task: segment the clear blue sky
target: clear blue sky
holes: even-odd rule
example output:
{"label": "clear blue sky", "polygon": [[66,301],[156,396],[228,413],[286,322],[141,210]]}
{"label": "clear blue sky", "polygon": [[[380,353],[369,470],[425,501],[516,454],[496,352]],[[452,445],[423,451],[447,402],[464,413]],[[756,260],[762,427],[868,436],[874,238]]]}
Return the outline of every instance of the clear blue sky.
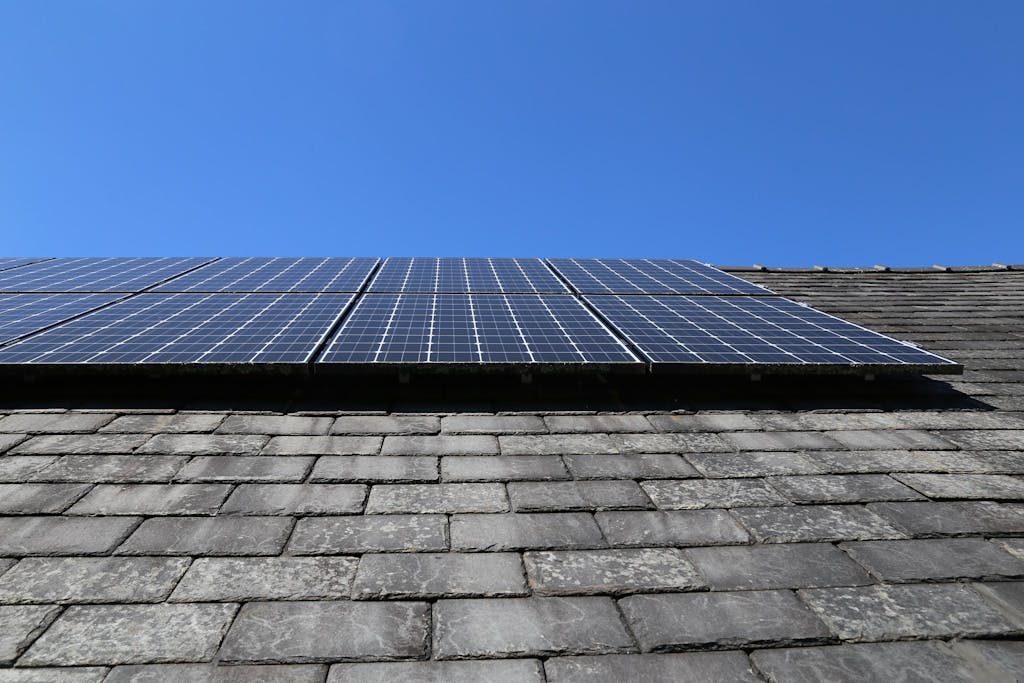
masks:
{"label": "clear blue sky", "polygon": [[1024,262],[1024,1],[641,1],[389,2],[384,0],[309,2],[0,0],[0,230],[2,255],[481,255],[684,256],[725,264],[840,265]]}

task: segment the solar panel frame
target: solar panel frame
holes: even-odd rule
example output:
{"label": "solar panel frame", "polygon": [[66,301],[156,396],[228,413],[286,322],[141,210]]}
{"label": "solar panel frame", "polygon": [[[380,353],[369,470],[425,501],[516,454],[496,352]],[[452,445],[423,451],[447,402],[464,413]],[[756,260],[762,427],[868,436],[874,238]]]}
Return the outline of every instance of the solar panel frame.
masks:
{"label": "solar panel frame", "polygon": [[215,260],[207,257],[70,257],[52,259],[0,272],[0,293],[133,293],[158,285],[170,278]]}
{"label": "solar panel frame", "polygon": [[52,259],[52,257],[0,257],[0,271],[4,271]]}
{"label": "solar panel frame", "polygon": [[654,295],[710,295],[775,296],[770,290],[692,259],[551,258],[547,261],[575,291],[582,294]]}
{"label": "solar panel frame", "polygon": [[41,294],[19,293],[17,294],[0,294],[0,347],[119,300],[125,295],[117,294]]}
{"label": "solar panel frame", "polygon": [[234,293],[356,293],[363,288],[381,259],[375,257],[225,257],[172,279],[151,290],[157,292]]}
{"label": "solar panel frame", "polygon": [[453,293],[554,294],[566,294],[571,292],[540,258],[432,257],[388,257],[370,282],[367,291],[373,293]]}

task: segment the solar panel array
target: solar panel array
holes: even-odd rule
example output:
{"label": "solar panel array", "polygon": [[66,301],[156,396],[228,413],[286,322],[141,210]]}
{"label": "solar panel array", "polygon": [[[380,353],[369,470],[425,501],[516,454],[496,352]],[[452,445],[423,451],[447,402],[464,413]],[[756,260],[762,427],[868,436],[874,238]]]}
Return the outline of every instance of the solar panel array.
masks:
{"label": "solar panel array", "polygon": [[778,296],[768,290],[698,262],[674,259],[392,258],[229,258],[96,258],[0,259],[0,367],[285,366],[307,370],[425,367],[574,367],[666,370],[695,369],[893,370],[956,372],[961,366],[928,352]]}

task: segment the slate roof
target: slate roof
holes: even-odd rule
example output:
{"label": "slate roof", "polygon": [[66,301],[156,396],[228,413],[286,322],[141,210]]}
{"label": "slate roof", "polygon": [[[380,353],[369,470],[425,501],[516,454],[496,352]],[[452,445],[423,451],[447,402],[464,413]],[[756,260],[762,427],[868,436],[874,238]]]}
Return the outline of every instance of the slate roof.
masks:
{"label": "slate roof", "polygon": [[743,272],[751,281],[965,363],[963,378],[911,380],[636,380],[586,385],[537,377],[533,385],[436,379],[433,384],[390,385],[382,379],[317,386],[110,386],[92,381],[6,387],[0,412],[0,681],[571,681],[944,680],[1013,680],[1024,675],[1024,303],[1024,271]]}

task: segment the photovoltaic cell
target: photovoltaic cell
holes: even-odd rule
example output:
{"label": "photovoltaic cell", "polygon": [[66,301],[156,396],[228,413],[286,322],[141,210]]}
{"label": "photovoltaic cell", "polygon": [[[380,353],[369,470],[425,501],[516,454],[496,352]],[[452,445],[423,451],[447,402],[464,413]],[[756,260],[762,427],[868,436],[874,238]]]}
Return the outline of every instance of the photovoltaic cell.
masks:
{"label": "photovoltaic cell", "polygon": [[539,258],[450,258],[388,257],[371,282],[368,291],[378,293],[509,293],[556,294],[569,291]]}
{"label": "photovoltaic cell", "polygon": [[314,293],[325,292],[359,292],[378,260],[374,257],[285,258],[281,257],[230,257],[223,258],[168,282],[153,290],[163,292],[294,292]]}
{"label": "photovoltaic cell", "polygon": [[362,296],[328,345],[318,363],[639,363],[638,359],[589,311],[574,297],[566,295],[367,294]]}
{"label": "photovoltaic cell", "polygon": [[0,294],[0,344],[16,339],[102,306],[118,299],[119,295],[103,294]]}
{"label": "photovoltaic cell", "polygon": [[882,335],[781,297],[653,296],[589,296],[585,299],[646,356],[655,364],[747,364],[908,365],[956,366],[952,362],[911,345]]}
{"label": "photovoltaic cell", "polygon": [[548,260],[562,276],[581,294],[647,294],[772,295],[769,290],[694,260],[678,259],[627,259],[601,258],[593,259],[557,258]]}
{"label": "photovoltaic cell", "polygon": [[134,292],[160,283],[164,280],[212,260],[207,258],[91,257],[77,258],[57,258],[0,272],[0,292],[45,292],[64,293],[87,292]]}
{"label": "photovoltaic cell", "polygon": [[17,267],[42,261],[47,259],[41,258],[4,257],[0,257],[0,271],[6,270]]}
{"label": "photovoltaic cell", "polygon": [[350,294],[181,294],[141,294],[0,349],[0,364],[114,364],[305,363],[355,296]]}

